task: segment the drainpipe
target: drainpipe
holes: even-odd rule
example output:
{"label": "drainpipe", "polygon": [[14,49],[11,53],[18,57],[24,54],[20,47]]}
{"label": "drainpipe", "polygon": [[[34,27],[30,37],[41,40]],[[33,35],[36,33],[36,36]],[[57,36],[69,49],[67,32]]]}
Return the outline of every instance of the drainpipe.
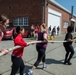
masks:
{"label": "drainpipe", "polygon": [[43,4],[42,2],[43,6],[43,22],[46,23],[46,10],[47,2],[48,1],[44,0]]}
{"label": "drainpipe", "polygon": [[71,12],[70,23],[72,25],[71,19],[73,18],[73,12],[74,6],[71,7]]}
{"label": "drainpipe", "polygon": [[[72,25],[71,19],[73,18],[73,14],[74,6],[72,6],[71,9],[71,15],[70,24]],[[75,31],[75,26],[76,22],[75,20],[74,29],[74,33]]]}

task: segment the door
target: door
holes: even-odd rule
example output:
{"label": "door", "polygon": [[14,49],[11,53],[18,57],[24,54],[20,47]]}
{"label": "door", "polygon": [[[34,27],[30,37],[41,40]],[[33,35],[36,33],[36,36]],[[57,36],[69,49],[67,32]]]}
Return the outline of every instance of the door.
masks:
{"label": "door", "polygon": [[[56,27],[56,35],[57,33],[57,27],[59,26],[61,30],[61,13],[58,12],[52,9],[48,8],[48,29],[51,24],[51,32],[54,26]],[[60,34],[60,31],[59,32]]]}

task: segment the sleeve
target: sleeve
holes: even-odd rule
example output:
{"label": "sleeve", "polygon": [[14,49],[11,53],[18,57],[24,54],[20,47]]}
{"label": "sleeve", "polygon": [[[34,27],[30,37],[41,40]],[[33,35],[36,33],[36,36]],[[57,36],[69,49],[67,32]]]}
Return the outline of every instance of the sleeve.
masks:
{"label": "sleeve", "polygon": [[47,34],[47,31],[44,31],[43,34]]}
{"label": "sleeve", "polygon": [[67,34],[67,39],[72,39],[71,34]]}
{"label": "sleeve", "polygon": [[23,46],[23,47],[27,46],[27,42],[24,41],[23,38],[19,37],[14,40],[15,45]]}

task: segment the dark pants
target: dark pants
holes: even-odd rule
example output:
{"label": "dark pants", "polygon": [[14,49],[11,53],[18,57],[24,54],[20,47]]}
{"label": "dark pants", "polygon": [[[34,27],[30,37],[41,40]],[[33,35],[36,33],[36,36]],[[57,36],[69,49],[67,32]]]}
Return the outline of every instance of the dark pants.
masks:
{"label": "dark pants", "polygon": [[45,54],[46,48],[43,48],[36,46],[36,49],[38,53],[37,61],[34,63],[34,66],[37,67],[42,60],[43,64],[45,61]]}
{"label": "dark pants", "polygon": [[23,62],[22,58],[16,57],[17,56],[13,56],[11,57],[12,63],[12,70],[10,75],[16,75],[16,74],[20,68],[20,75],[23,75],[25,66]]}
{"label": "dark pants", "polygon": [[74,54],[74,49],[72,45],[66,45],[64,44],[65,49],[66,51],[65,58],[65,62],[70,62],[70,61],[72,58]]}

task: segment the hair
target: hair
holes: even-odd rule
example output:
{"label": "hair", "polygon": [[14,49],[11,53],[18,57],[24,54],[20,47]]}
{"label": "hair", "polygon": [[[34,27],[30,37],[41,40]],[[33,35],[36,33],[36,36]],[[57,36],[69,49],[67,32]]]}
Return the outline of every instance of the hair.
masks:
{"label": "hair", "polygon": [[42,29],[46,29],[47,27],[45,23],[42,23],[40,27],[41,29],[42,32]]}
{"label": "hair", "polygon": [[19,33],[20,35],[20,30],[21,32],[24,28],[20,26],[17,26],[16,29],[13,30],[13,38],[15,38]]}
{"label": "hair", "polygon": [[68,26],[67,31],[69,33],[71,33],[74,29],[74,27],[72,26]]}
{"label": "hair", "polygon": [[8,20],[7,16],[3,15],[0,15],[0,22],[1,20],[3,24],[4,22],[5,24],[6,20]]}

